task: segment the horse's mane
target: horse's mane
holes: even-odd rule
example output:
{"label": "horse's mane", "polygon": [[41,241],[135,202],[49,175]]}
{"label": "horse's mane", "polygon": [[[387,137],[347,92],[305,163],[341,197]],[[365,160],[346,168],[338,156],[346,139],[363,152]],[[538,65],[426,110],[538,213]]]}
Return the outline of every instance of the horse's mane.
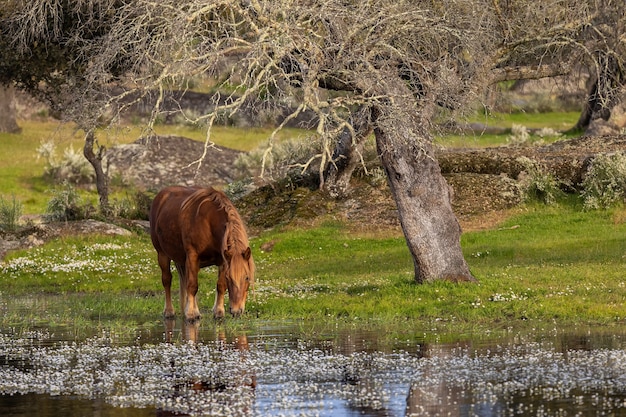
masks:
{"label": "horse's mane", "polygon": [[[222,251],[227,250],[237,253],[242,254],[249,249],[249,242],[245,226],[238,212],[232,203],[224,193],[213,188],[201,188],[196,191],[183,202],[180,210],[184,211],[191,206],[191,210],[195,205],[196,216],[200,215],[200,210],[203,204],[209,202],[214,204],[226,213],[227,220],[225,227],[225,231],[222,243]],[[255,265],[251,255],[246,262],[240,262],[224,263],[228,267],[239,271],[243,268],[248,269],[251,286],[254,285]],[[242,272],[234,272],[238,277]],[[238,256],[238,259],[247,260]]]}
{"label": "horse's mane", "polygon": [[199,189],[195,192],[184,201],[181,207],[183,211],[190,207],[196,206],[196,215],[198,215],[201,207],[205,202],[211,202],[226,213],[227,221],[226,230],[224,238],[227,249],[244,250],[250,246],[244,224],[238,212],[232,203],[224,193],[211,187]]}

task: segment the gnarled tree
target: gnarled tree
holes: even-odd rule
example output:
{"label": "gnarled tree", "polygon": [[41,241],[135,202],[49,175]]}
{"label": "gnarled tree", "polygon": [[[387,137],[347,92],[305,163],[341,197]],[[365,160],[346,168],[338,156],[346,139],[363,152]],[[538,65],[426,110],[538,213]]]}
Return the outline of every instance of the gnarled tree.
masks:
{"label": "gnarled tree", "polygon": [[[395,199],[407,243],[415,261],[415,279],[419,282],[435,280],[474,281],[460,248],[460,228],[451,208],[449,190],[434,156],[430,124],[439,107],[460,109],[464,102],[513,67],[534,66],[540,71],[547,64],[559,64],[570,51],[583,51],[590,18],[599,10],[595,1],[552,0],[547,2],[483,0],[213,0],[162,0],[158,2],[139,0],[3,0],[0,22],[0,81],[17,81],[20,86],[45,96],[51,103],[86,129],[86,154],[98,163],[93,130],[95,123],[110,120],[128,105],[128,98],[157,92],[155,115],[166,87],[185,88],[190,77],[210,75],[225,80],[231,92],[225,100],[222,93],[215,93],[213,111],[186,116],[209,125],[206,142],[210,142],[210,126],[224,112],[235,114],[253,98],[269,105],[282,102],[295,103],[294,117],[307,108],[316,112],[319,121],[316,129],[327,145],[319,156],[320,174],[340,189],[353,164],[349,154],[358,155],[358,142],[372,130]],[[337,141],[345,150],[335,151]]]}

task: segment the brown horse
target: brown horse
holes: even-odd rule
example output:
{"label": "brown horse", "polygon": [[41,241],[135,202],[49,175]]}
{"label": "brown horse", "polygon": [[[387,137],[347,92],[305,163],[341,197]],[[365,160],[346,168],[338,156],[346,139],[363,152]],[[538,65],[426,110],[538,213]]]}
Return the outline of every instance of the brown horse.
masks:
{"label": "brown horse", "polygon": [[201,318],[196,298],[198,287],[198,273],[200,268],[215,265],[219,267],[216,298],[213,310],[214,317],[219,318],[224,316],[224,293],[228,289],[230,313],[234,316],[239,316],[244,310],[248,290],[254,281],[255,268],[244,225],[237,211],[225,194],[212,188],[192,188],[175,186],[166,188],[160,191],[153,201],[150,214],[150,226],[152,242],[158,254],[158,261],[162,274],[162,281],[165,291],[165,301],[164,316],[172,319],[175,315],[171,299],[171,285],[172,275],[170,267],[171,260],[175,263],[180,279],[180,303],[186,320],[191,321]]}

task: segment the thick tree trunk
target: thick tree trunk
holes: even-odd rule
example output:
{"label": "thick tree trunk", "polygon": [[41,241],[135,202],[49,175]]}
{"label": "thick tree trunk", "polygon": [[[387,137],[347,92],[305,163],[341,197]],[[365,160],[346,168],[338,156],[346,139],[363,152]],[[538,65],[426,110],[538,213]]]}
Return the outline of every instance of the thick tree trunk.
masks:
{"label": "thick tree trunk", "polygon": [[324,188],[329,195],[334,198],[344,198],[350,189],[350,180],[355,169],[361,161],[360,156],[367,138],[372,131],[371,116],[370,118],[371,108],[361,108],[352,116],[350,121],[353,128],[351,132],[347,127],[342,132],[339,138],[330,163],[324,174]]}
{"label": "thick tree trunk", "polygon": [[391,190],[397,205],[399,217],[406,240],[414,260],[415,280],[419,283],[437,280],[462,281],[476,281],[470,272],[462,252],[460,244],[461,228],[452,210],[450,199],[450,191],[434,155],[432,140],[415,113],[406,108],[400,115],[379,113],[376,118],[374,131],[381,160],[387,174]]}
{"label": "thick tree trunk", "polygon": [[587,100],[586,100],[578,120],[574,127],[570,130],[575,131],[585,131],[589,126],[592,120],[600,118],[607,120],[610,116],[610,109],[605,106],[602,99],[598,93],[598,76],[592,78],[589,82],[587,94]]}
{"label": "thick tree trunk", "polygon": [[[83,150],[84,155],[95,170],[96,178],[96,187],[99,195],[100,209],[103,215],[107,216],[110,215],[109,194],[109,182],[107,173],[104,170],[102,162],[104,157],[105,149],[104,147],[97,144],[94,131],[91,129],[88,130],[85,138],[85,142]],[[93,152],[95,148],[97,148],[97,152]]]}
{"label": "thick tree trunk", "polygon": [[14,89],[10,86],[4,86],[0,85],[0,132],[12,133],[16,133],[21,130],[16,121],[15,100]]}
{"label": "thick tree trunk", "polygon": [[608,121],[611,116],[611,112],[613,108],[617,103],[617,97],[623,89],[626,81],[624,73],[619,61],[612,54],[600,55],[597,59],[601,70],[597,73],[592,75],[588,81],[587,88],[587,98],[579,119],[576,124],[571,130],[576,131],[586,131],[592,121],[599,119]]}

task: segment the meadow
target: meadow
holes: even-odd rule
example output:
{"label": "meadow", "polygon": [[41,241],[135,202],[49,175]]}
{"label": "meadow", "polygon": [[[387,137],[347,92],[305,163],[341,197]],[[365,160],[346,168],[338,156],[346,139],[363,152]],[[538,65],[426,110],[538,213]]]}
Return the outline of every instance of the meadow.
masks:
{"label": "meadow", "polygon": [[[42,145],[49,142],[54,144],[57,158],[61,158],[68,151],[81,154],[85,136],[72,124],[48,119],[43,121],[37,120],[28,120],[20,121],[22,132],[15,134],[0,133],[0,197],[7,199],[14,195],[22,204],[24,214],[41,214],[45,212],[47,204],[51,197],[51,189],[61,188],[59,184],[53,184],[43,178],[47,160],[39,155],[38,150]],[[108,148],[121,144],[131,143],[141,137],[149,134],[182,136],[201,141],[206,140],[206,131],[188,125],[156,125],[152,131],[147,131],[140,124],[97,131],[98,143]],[[267,140],[274,129],[268,128],[238,128],[215,126],[212,130],[210,140],[217,144],[243,151],[248,151],[255,148]],[[297,129],[286,129],[278,134],[278,140],[295,137],[303,133]],[[94,189],[89,192],[82,192],[82,197],[95,203],[98,199]],[[113,193],[124,190],[116,189],[113,183]]]}
{"label": "meadow", "polygon": [[[452,284],[444,281],[419,286],[413,282],[413,265],[403,237],[397,232],[374,234],[360,233],[333,219],[320,219],[312,227],[278,226],[251,238],[251,244],[257,267],[257,283],[248,301],[244,319],[225,318],[229,326],[252,325],[274,320],[393,328],[432,329],[455,332],[493,331],[506,328],[560,326],[619,326],[626,322],[626,210],[621,206],[606,210],[584,211],[579,200],[569,196],[550,206],[532,202],[509,212],[491,229],[465,232],[462,237],[463,251],[478,284]],[[113,323],[138,324],[161,321],[163,293],[155,254],[147,234],[137,232],[129,237],[91,236],[68,236],[35,248],[10,253],[0,265],[0,297],[3,313],[0,324],[4,326],[29,326],[43,323],[70,326],[104,326]],[[40,162],[32,163],[38,135],[25,126],[21,135],[5,135],[0,138],[0,194],[16,193],[29,213],[40,212],[50,187],[40,176],[43,169]],[[216,269],[210,268],[201,273],[199,294],[201,311],[206,319],[210,317],[215,291]],[[69,129],[66,140],[81,142]],[[35,307],[14,309],[9,307],[24,304]],[[272,247],[270,251],[261,250],[269,241]],[[254,139],[261,143],[263,132]]]}

